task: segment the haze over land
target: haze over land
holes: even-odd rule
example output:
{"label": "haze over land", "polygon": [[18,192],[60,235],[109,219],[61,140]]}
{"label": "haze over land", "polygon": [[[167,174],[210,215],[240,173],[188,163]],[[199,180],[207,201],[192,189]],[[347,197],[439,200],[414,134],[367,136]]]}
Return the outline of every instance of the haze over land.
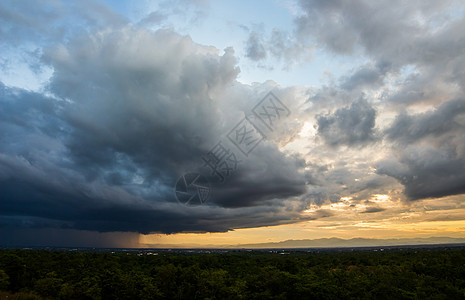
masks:
{"label": "haze over land", "polygon": [[[183,244],[182,247],[187,249],[198,248],[203,248],[236,249],[287,249],[310,248],[336,248],[371,247],[402,246],[425,245],[445,245],[443,244],[458,245],[465,244],[465,238],[432,237],[430,238],[414,238],[392,239],[377,239],[355,238],[350,239],[330,238],[296,240],[287,240],[279,242],[269,243],[242,244],[230,245],[223,245],[187,244]],[[149,248],[162,248],[166,249],[173,248],[179,248],[180,244],[157,244],[153,245],[147,244],[140,247]]]}
{"label": "haze over land", "polygon": [[[144,245],[202,246],[269,245],[290,240],[313,240],[335,237],[357,242],[351,238],[386,239],[442,237],[465,238],[465,4],[461,1],[289,1],[109,1],[2,1],[0,8],[0,241],[1,245],[25,245],[129,247]],[[185,205],[179,195],[196,196],[203,205]],[[208,183],[192,184],[184,180],[200,173]]]}

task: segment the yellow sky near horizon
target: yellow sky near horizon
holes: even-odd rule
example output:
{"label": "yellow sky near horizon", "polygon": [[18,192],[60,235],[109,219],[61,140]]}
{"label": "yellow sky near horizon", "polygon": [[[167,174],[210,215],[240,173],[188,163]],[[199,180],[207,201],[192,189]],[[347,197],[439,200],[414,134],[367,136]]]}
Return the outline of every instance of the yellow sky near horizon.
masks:
{"label": "yellow sky near horizon", "polygon": [[290,240],[328,238],[336,237],[346,239],[361,237],[366,238],[387,239],[391,238],[448,237],[465,237],[465,205],[461,196],[454,196],[437,199],[428,199],[412,202],[404,202],[397,200],[392,200],[386,195],[373,195],[370,204],[376,203],[380,211],[366,214],[364,204],[353,205],[352,200],[348,197],[336,203],[326,203],[320,206],[312,205],[302,214],[312,214],[324,212],[329,216],[307,221],[284,225],[253,228],[239,229],[222,233],[181,233],[168,235],[164,234],[154,234],[140,235],[139,242],[142,247],[154,247],[166,245],[183,247],[191,245],[206,246],[221,246],[241,244],[276,242]]}

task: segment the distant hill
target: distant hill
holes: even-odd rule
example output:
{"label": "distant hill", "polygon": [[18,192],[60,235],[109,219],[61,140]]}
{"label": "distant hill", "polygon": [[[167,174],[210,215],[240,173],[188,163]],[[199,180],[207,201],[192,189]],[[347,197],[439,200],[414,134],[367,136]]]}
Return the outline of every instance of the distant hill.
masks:
{"label": "distant hill", "polygon": [[269,243],[245,244],[237,245],[238,248],[321,248],[344,247],[363,247],[386,246],[409,245],[418,245],[441,244],[458,244],[465,243],[465,238],[434,237],[428,238],[413,238],[391,239],[377,239],[355,238],[350,239],[330,238],[313,239],[293,240],[288,240],[279,242]]}
{"label": "distant hill", "polygon": [[349,239],[333,238],[308,239],[296,240],[289,240],[278,242],[247,244],[225,245],[210,245],[188,244],[179,245],[171,244],[151,244],[144,245],[144,247],[153,248],[222,248],[226,249],[241,248],[255,249],[272,248],[324,248],[347,247],[366,247],[389,246],[416,245],[452,244],[465,244],[465,238],[435,237],[430,237],[428,238],[411,238],[389,239],[378,239],[356,238]]}

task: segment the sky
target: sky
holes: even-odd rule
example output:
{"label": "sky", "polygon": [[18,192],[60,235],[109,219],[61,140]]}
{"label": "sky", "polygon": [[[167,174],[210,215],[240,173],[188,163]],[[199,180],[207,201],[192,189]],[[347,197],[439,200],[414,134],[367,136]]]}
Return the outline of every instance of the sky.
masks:
{"label": "sky", "polygon": [[198,0],[156,1],[58,1],[4,1],[0,2],[0,244],[8,246],[71,246],[113,247],[214,246],[283,241],[290,239],[344,238],[465,237],[465,4],[461,1],[325,1],[321,0],[219,1]]}

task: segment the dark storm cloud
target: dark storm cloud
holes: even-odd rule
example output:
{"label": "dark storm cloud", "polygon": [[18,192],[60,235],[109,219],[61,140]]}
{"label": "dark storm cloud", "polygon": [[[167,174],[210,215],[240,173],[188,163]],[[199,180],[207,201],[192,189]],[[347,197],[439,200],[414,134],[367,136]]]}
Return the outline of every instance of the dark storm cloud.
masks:
{"label": "dark storm cloud", "polygon": [[445,196],[465,193],[465,125],[463,121],[465,116],[465,102],[462,98],[445,102],[431,112],[413,115],[401,114],[396,118],[391,127],[386,130],[386,137],[396,144],[395,148],[397,155],[391,158],[379,162],[377,172],[397,179],[405,188],[405,193],[411,200]]}
{"label": "dark storm cloud", "polygon": [[[229,207],[245,207],[254,206],[267,202],[277,206],[281,205],[279,199],[285,199],[304,194],[306,190],[304,177],[301,171],[305,166],[305,164],[300,157],[292,156],[286,156],[282,153],[278,151],[273,151],[276,145],[268,143],[256,150],[247,162],[241,165],[239,169],[224,186],[218,187],[215,191],[217,194],[221,205]],[[257,184],[256,178],[260,178],[261,184]]]}
{"label": "dark storm cloud", "polygon": [[454,149],[447,145],[438,149],[431,147],[409,147],[403,151],[398,159],[388,159],[380,161],[377,166],[377,173],[390,176],[398,180],[405,188],[405,194],[409,199],[414,200],[426,198],[434,198],[465,193],[465,161],[464,156],[459,156]]}
{"label": "dark storm cloud", "polygon": [[438,108],[431,112],[417,115],[410,115],[403,113],[397,116],[391,127],[386,130],[386,137],[393,141],[405,144],[413,143],[423,138],[432,137],[440,137],[448,133],[454,133],[459,136],[462,135],[463,126],[457,118],[465,114],[465,100],[461,99],[456,99],[442,103]]}
{"label": "dark storm cloud", "polygon": [[318,133],[323,136],[327,144],[331,146],[346,145],[353,146],[366,144],[375,140],[375,129],[374,131],[376,111],[366,100],[360,99],[349,106],[337,109],[333,114],[317,116]]}
{"label": "dark storm cloud", "polygon": [[45,48],[43,60],[55,69],[49,85],[50,97],[37,93],[1,86],[0,133],[0,188],[2,195],[0,206],[2,227],[16,228],[19,224],[26,228],[63,228],[80,230],[150,232],[174,233],[183,231],[216,232],[240,228],[291,223],[301,219],[300,212],[282,200],[305,193],[301,159],[282,154],[272,141],[281,139],[278,133],[263,142],[249,158],[243,157],[238,169],[229,182],[214,187],[210,206],[186,207],[176,202],[173,191],[177,178],[187,171],[210,171],[199,168],[202,164],[201,156],[207,153],[240,119],[246,109],[251,107],[260,99],[249,90],[233,83],[239,71],[232,49],[226,49],[222,56],[215,49],[198,45],[189,38],[178,35],[168,30],[161,30],[154,33],[129,26],[115,30],[106,30],[78,36],[67,43]]}
{"label": "dark storm cloud", "polygon": [[121,232],[103,233],[92,231],[84,231],[67,229],[51,228],[6,228],[7,230],[0,230],[0,239],[2,242],[2,246],[11,247],[77,247],[75,246],[84,247],[121,248],[140,247],[139,240],[139,234],[128,232]]}

